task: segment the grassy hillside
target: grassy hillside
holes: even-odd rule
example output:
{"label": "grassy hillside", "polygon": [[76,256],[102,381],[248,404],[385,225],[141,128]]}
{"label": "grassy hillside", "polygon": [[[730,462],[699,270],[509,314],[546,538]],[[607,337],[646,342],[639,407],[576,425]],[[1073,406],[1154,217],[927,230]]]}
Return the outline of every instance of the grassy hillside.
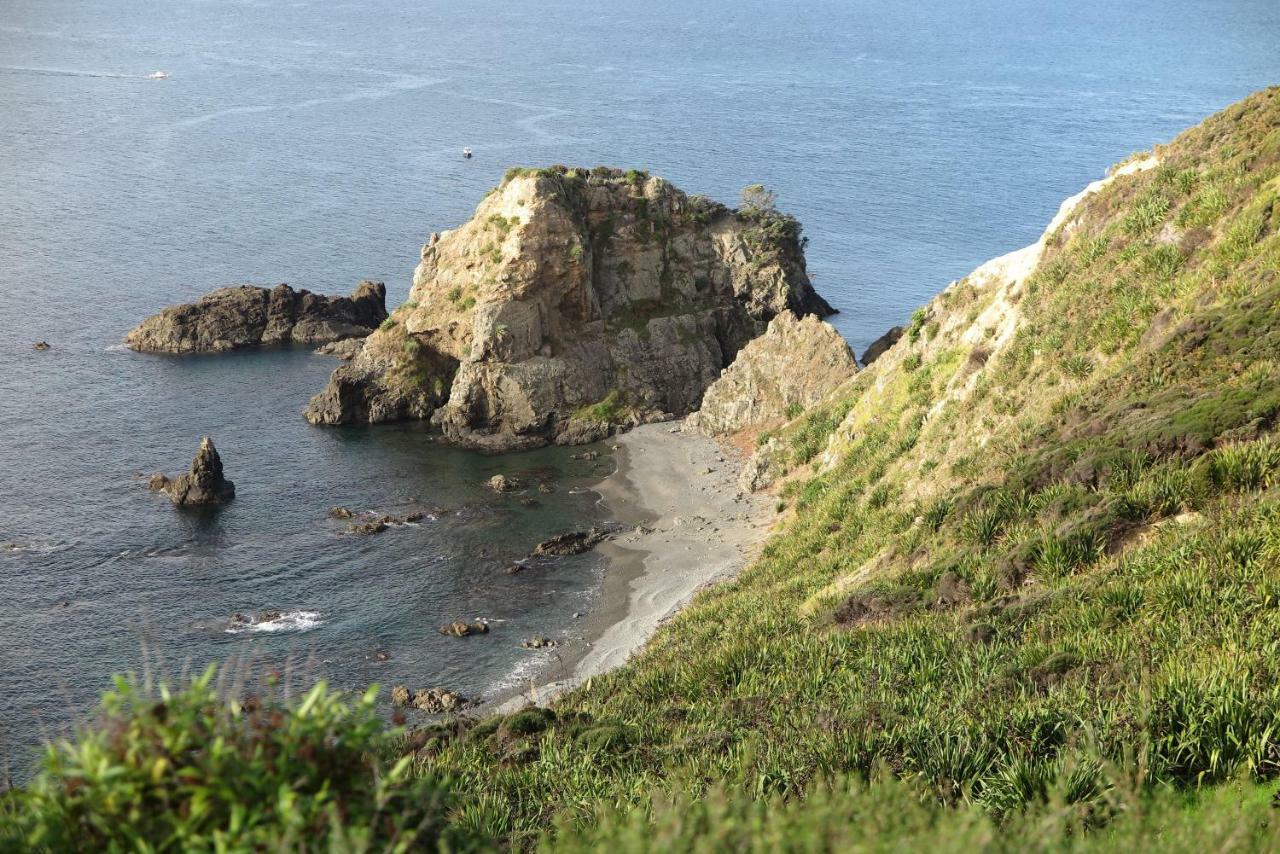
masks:
{"label": "grassy hillside", "polygon": [[741,578],[702,595],[631,662],[546,710],[418,733],[412,766],[422,786],[448,778],[450,838],[576,849],[899,848],[920,839],[941,848],[1131,847],[1157,833],[1171,850],[1276,846],[1270,798],[1280,761],[1280,442],[1272,434],[1280,407],[1280,88],[1254,95],[1132,163],[1061,216],[1041,245],[982,268],[916,313],[902,341],[823,404],[762,441],[792,514]]}

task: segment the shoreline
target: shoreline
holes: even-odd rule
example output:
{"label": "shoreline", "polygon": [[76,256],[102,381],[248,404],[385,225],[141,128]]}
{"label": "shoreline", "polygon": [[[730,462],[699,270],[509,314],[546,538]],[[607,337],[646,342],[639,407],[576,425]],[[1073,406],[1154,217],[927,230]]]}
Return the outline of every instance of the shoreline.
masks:
{"label": "shoreline", "polygon": [[733,448],[713,438],[684,432],[680,421],[642,425],[611,439],[617,447],[617,469],[593,488],[625,532],[596,548],[609,562],[597,605],[586,616],[582,640],[565,649],[558,664],[541,674],[536,684],[481,705],[480,712],[507,714],[529,705],[546,705],[563,694],[622,664],[644,646],[660,625],[684,607],[701,588],[733,578],[753,558],[771,530],[775,517],[770,496],[740,493],[736,481],[741,462]]}

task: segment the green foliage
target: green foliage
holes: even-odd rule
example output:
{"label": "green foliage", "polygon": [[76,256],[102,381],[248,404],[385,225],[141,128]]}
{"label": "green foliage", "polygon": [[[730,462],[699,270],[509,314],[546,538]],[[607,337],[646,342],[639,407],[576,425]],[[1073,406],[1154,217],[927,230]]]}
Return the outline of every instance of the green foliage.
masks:
{"label": "green foliage", "polygon": [[627,404],[622,393],[616,389],[612,389],[597,403],[582,407],[573,413],[573,418],[595,421],[606,424],[613,424],[620,423],[630,412],[630,408]]}
{"label": "green foliage", "polygon": [[397,324],[397,320],[393,317],[389,316],[383,320],[379,326],[379,329],[385,331],[391,329]]}
{"label": "green foliage", "polygon": [[921,307],[915,310],[912,315],[906,333],[907,337],[910,342],[916,342],[919,338],[928,316],[927,308]]}
{"label": "green foliage", "polygon": [[41,773],[30,786],[13,794],[8,810],[0,813],[0,849],[8,842],[31,850],[245,850],[266,849],[405,850],[446,840],[462,845],[463,838],[444,831],[447,790],[427,778],[410,779],[411,755],[392,762],[395,742],[374,712],[376,687],[352,704],[320,683],[294,705],[267,698],[222,699],[214,688],[212,667],[182,691],[146,690],[124,678],[103,698],[101,723],[70,741],[48,748]]}

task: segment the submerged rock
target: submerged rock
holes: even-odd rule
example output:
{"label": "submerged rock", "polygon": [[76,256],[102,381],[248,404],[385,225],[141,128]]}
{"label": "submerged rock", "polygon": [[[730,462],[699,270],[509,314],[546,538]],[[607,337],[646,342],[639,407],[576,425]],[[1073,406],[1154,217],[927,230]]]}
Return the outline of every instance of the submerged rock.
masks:
{"label": "submerged rock", "polygon": [[705,394],[700,410],[685,420],[687,427],[709,435],[719,435],[790,419],[817,403],[858,371],[857,363],[847,343],[833,327],[813,316],[798,318],[788,311],[774,318],[765,334],[750,342]]}
{"label": "submerged rock", "polygon": [[593,171],[560,168],[515,171],[479,205],[471,221],[424,245],[409,300],[392,314],[392,322],[370,335],[356,360],[340,367],[304,414],[314,424],[366,423],[431,418],[452,441],[493,451],[592,442],[639,423],[687,414],[697,408],[704,392],[744,346],[781,312],[826,315],[833,310],[811,288],[805,268],[799,224],[779,213],[754,209],[735,211],[705,199],[686,195],[661,178],[601,168]]}
{"label": "submerged rock", "polygon": [[48,350],[51,349],[51,345],[46,342],[42,340],[37,342],[33,345],[33,349],[40,351]]}
{"label": "submerged rock", "polygon": [[172,478],[159,474],[153,475],[147,483],[152,490],[162,492],[178,505],[218,505],[229,501],[235,497],[235,484],[224,477],[222,461],[210,437],[204,437],[194,458],[189,472]]}
{"label": "submerged rock", "polygon": [[598,528],[593,528],[588,531],[567,532],[555,536],[537,545],[533,552],[533,556],[570,556],[584,553],[610,537],[610,531]]}
{"label": "submerged rock", "polygon": [[490,630],[488,624],[482,621],[478,621],[470,623],[459,620],[441,627],[439,633],[443,635],[459,637],[464,637],[475,634],[487,634]]}
{"label": "submerged rock", "polygon": [[554,648],[558,646],[557,641],[544,637],[535,637],[522,641],[521,647],[525,649],[537,649]]}
{"label": "submerged rock", "polygon": [[517,478],[509,478],[501,474],[496,474],[486,481],[486,486],[493,491],[500,493],[510,492],[519,489],[521,485]]}
{"label": "submerged rock", "polygon": [[360,282],[351,297],[329,297],[281,284],[271,289],[247,285],[221,288],[207,294],[194,303],[172,306],[146,319],[126,336],[125,343],[132,349],[145,352],[180,353],[219,352],[254,346],[294,344],[317,345],[370,335],[386,317],[385,287],[381,282]]}

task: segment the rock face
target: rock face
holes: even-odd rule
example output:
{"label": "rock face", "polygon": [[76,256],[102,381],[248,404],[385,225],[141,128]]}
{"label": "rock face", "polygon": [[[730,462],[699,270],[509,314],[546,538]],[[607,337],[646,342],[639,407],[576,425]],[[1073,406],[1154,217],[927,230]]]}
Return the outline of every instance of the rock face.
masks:
{"label": "rock face", "polygon": [[826,315],[833,310],[813,290],[806,273],[799,224],[773,211],[734,211],[703,198],[687,196],[663,179],[601,168],[590,171],[560,168],[514,171],[480,204],[469,223],[431,239],[424,247],[409,300],[392,314],[393,323],[370,336],[358,358],[336,370],[327,388],[312,400],[305,417],[319,425],[431,418],[453,440],[469,446],[495,450],[595,441],[622,427],[693,411],[725,365],[780,312]]}
{"label": "rock face", "polygon": [[351,297],[327,297],[281,284],[271,289],[246,285],[223,288],[210,292],[194,303],[172,306],[145,320],[125,337],[125,343],[132,349],[145,352],[180,353],[220,352],[252,346],[295,344],[314,346],[368,335],[386,318],[385,287],[381,282],[360,282]]}
{"label": "rock face", "polygon": [[862,365],[865,367],[870,365],[899,340],[905,331],[903,326],[894,326],[868,346],[862,356]]}
{"label": "rock face", "polygon": [[161,475],[154,475],[149,482],[149,487],[154,491],[161,491],[177,505],[216,505],[228,502],[235,497],[235,484],[225,478],[220,457],[210,438],[205,436],[193,460],[190,472],[171,478]]}
{"label": "rock face", "polygon": [[701,409],[687,419],[685,426],[709,435],[721,435],[792,418],[802,411],[814,405],[858,371],[857,364],[848,345],[833,327],[811,315],[799,319],[788,311],[773,318],[765,334],[747,344],[735,360],[706,392]]}

